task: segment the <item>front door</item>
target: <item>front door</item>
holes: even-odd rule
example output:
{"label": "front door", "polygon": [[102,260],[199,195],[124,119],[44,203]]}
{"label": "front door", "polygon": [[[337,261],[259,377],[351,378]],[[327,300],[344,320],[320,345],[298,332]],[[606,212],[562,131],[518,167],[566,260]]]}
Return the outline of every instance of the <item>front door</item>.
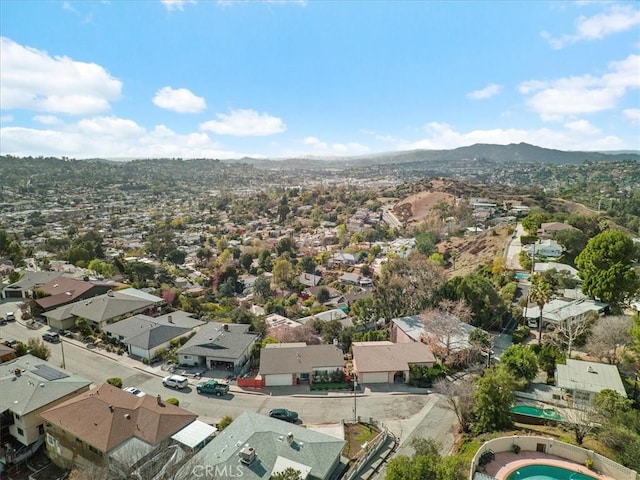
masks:
{"label": "front door", "polygon": [[537,452],[546,453],[546,444],[538,443],[536,449]]}

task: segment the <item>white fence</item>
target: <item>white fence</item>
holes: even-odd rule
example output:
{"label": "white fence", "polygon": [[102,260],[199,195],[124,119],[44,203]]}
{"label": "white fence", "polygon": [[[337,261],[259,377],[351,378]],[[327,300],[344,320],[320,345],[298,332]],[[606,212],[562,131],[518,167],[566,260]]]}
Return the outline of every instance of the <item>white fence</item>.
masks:
{"label": "white fence", "polygon": [[543,450],[547,453],[583,465],[588,458],[593,460],[593,469],[617,480],[640,480],[640,476],[636,472],[592,451],[550,438],[535,436],[519,436],[515,435],[510,437],[502,437],[485,442],[472,459],[469,479],[473,479],[481,455],[490,450],[496,453],[513,451],[513,445],[519,445],[521,452],[532,451],[540,451],[543,444]]}

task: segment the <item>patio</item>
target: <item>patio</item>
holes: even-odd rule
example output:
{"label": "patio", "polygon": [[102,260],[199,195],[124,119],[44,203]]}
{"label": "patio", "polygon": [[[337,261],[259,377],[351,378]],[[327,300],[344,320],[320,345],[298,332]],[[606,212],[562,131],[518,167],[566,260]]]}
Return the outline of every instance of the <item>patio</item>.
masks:
{"label": "patio", "polygon": [[583,465],[572,462],[553,455],[537,452],[527,451],[523,451],[518,454],[510,452],[495,453],[495,459],[486,465],[484,473],[493,477],[498,480],[506,480],[509,474],[518,469],[528,465],[541,464],[555,466],[578,472],[602,480],[616,480],[612,477],[599,474],[594,471],[587,468]]}

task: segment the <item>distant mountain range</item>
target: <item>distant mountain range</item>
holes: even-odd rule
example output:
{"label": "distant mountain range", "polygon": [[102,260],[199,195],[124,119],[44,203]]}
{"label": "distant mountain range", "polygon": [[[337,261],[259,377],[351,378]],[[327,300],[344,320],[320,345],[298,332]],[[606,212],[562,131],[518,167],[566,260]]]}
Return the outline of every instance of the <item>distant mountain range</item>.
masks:
{"label": "distant mountain range", "polygon": [[301,157],[275,160],[271,159],[258,159],[245,157],[237,160],[224,160],[225,164],[239,162],[252,165],[259,168],[267,168],[280,169],[286,168],[303,169],[325,169],[364,168],[379,165],[406,164],[437,164],[470,160],[483,163],[504,164],[576,164],[587,162],[616,161],[640,161],[640,151],[632,152],[603,152],[565,151],[545,148],[524,143],[504,145],[479,144],[447,150],[417,150],[345,157],[333,157],[329,158],[315,157]]}

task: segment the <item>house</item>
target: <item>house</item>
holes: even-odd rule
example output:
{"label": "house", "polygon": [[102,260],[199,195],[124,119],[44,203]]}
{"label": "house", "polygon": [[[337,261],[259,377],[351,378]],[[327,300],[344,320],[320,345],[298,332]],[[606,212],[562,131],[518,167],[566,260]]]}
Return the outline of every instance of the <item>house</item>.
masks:
{"label": "house", "polygon": [[425,327],[425,323],[430,324],[429,319],[425,319],[417,315],[415,316],[403,317],[392,319],[391,341],[395,343],[410,343],[414,342],[433,343],[445,348],[450,352],[458,352],[467,349],[471,346],[469,340],[469,334],[478,328],[464,322],[459,321],[451,333],[446,338],[442,338],[434,332],[429,332],[430,328]]}
{"label": "house", "polygon": [[350,285],[355,285],[363,287],[370,287],[373,285],[373,281],[368,277],[364,276],[354,273],[346,272],[337,279],[341,282]]}
{"label": "house", "polygon": [[543,273],[550,270],[554,270],[560,273],[565,273],[569,276],[567,277],[577,280],[579,279],[578,274],[578,270],[573,267],[572,266],[556,262],[536,262],[534,265],[534,273]]}
{"label": "house", "polygon": [[109,336],[116,339],[127,348],[128,353],[132,356],[144,359],[150,360],[156,357],[158,352],[169,348],[172,340],[189,335],[195,329],[207,322],[192,318],[188,312],[176,311],[159,317],[155,317],[139,314],[108,325],[104,328],[104,332]]}
{"label": "house", "polygon": [[4,363],[5,362],[13,359],[16,357],[15,350],[12,348],[6,345],[2,344],[0,344],[0,363]]}
{"label": "house", "polygon": [[548,240],[539,240],[532,244],[523,245],[522,247],[526,252],[528,256],[532,258],[537,257],[558,258],[562,256],[563,250],[562,246],[554,240],[546,239]]}
{"label": "house", "polygon": [[43,422],[39,415],[43,411],[89,389],[91,381],[66,371],[50,363],[28,354],[0,364],[0,434],[4,437],[8,434],[27,447],[43,438],[44,432]]}
{"label": "house", "polygon": [[344,294],[338,290],[332,287],[324,286],[316,286],[314,287],[308,287],[303,290],[303,295],[311,297],[312,296],[317,300],[319,295],[322,290],[326,290],[328,293],[328,300],[322,303],[323,305],[332,306],[336,308],[347,307],[347,302],[346,298]]}
{"label": "house", "polygon": [[303,286],[308,287],[313,287],[318,286],[322,279],[322,276],[303,272],[298,276],[298,280]]}
{"label": "house", "polygon": [[542,223],[540,227],[537,232],[537,236],[541,238],[553,238],[556,232],[566,230],[573,230],[577,231],[578,229],[572,226],[567,223],[557,222],[549,222],[547,223]]}
{"label": "house", "polygon": [[[552,300],[544,305],[542,313],[543,325],[552,325],[556,326],[566,324],[571,324],[585,321],[588,315],[593,312],[599,315],[603,313],[609,305],[601,302],[586,298],[576,300],[568,301],[557,299]],[[526,307],[525,316],[531,323],[536,325],[540,317],[540,310],[538,305]]]}
{"label": "house", "polygon": [[21,299],[32,297],[34,290],[52,280],[61,276],[59,272],[37,271],[25,271],[23,277],[17,281],[7,286],[2,289],[1,296],[3,299],[10,298],[23,298]]}
{"label": "house", "polygon": [[88,299],[72,303],[44,313],[50,327],[58,329],[67,329],[74,326],[76,318],[81,317],[94,324],[99,330],[103,330],[107,324],[130,315],[154,311],[164,303],[164,299],[133,288],[129,288],[122,290],[113,291]]}
{"label": "house", "polygon": [[261,349],[259,373],[263,378],[266,387],[294,385],[303,382],[313,383],[314,375],[327,375],[336,370],[342,371],[345,363],[343,352],[337,347],[333,345],[307,345],[303,343],[282,343],[278,344],[268,344]]}
{"label": "house", "polygon": [[95,465],[108,466],[111,471],[127,475],[145,459],[157,454],[171,443],[171,436],[179,432],[197,419],[196,415],[177,406],[164,402],[160,398],[149,395],[138,397],[108,384],[103,384],[97,388],[86,391],[53,407],[47,409],[40,414],[45,423],[46,447],[48,457],[61,468],[84,467]]}
{"label": "house", "polygon": [[409,381],[410,366],[415,365],[425,367],[433,367],[436,360],[428,345],[420,342],[404,343],[395,343],[388,341],[375,341],[373,342],[353,342],[352,346],[353,354],[353,369],[360,383],[364,384],[379,383],[402,383]]}
{"label": "house", "polygon": [[594,395],[599,392],[605,389],[613,390],[622,396],[626,398],[627,395],[618,370],[615,365],[569,359],[567,359],[566,364],[557,364],[556,369],[555,378],[556,386],[562,389],[570,395],[574,403],[578,403],[586,406],[590,406]]}
{"label": "house", "polygon": [[60,306],[97,296],[106,293],[113,288],[113,284],[101,282],[91,282],[78,280],[73,278],[63,277],[60,276],[37,288],[38,291],[43,292],[48,295],[37,299],[34,301],[45,311],[54,309]]}
{"label": "house", "polygon": [[340,252],[336,252],[331,256],[330,264],[339,265],[355,265],[356,261],[356,256],[350,253]]}
{"label": "house", "polygon": [[200,366],[212,369],[226,369],[232,371],[239,371],[249,359],[251,348],[258,338],[257,334],[249,332],[250,325],[209,322],[202,326],[194,336],[177,351],[178,361],[181,365],[194,366]]}
{"label": "house", "polygon": [[203,480],[213,480],[223,478],[240,478],[244,480],[270,480],[273,475],[283,472],[288,466],[300,471],[304,480],[326,480],[338,478],[342,467],[341,452],[346,442],[341,439],[249,411],[245,411],[192,458],[178,474],[176,478],[197,478]]}
{"label": "house", "polygon": [[317,320],[325,322],[336,320],[339,321],[342,326],[346,328],[354,325],[351,319],[343,309],[337,308],[317,313],[313,315],[301,318],[297,320],[300,324],[307,325],[310,321]]}

